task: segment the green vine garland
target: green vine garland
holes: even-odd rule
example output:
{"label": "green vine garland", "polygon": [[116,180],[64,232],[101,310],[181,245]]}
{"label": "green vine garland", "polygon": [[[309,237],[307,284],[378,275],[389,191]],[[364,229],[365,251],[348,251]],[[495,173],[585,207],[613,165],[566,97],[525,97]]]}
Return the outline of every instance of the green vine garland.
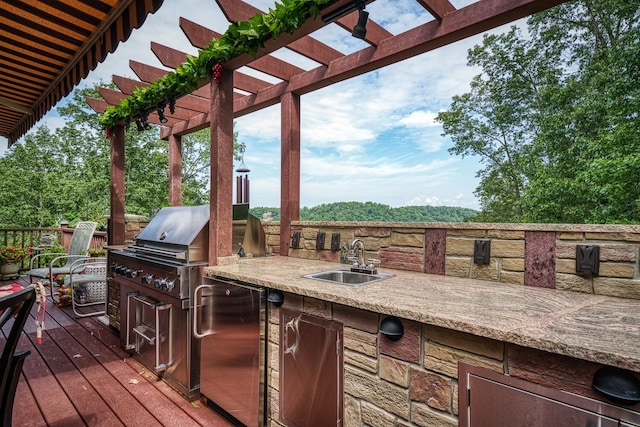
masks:
{"label": "green vine garland", "polygon": [[281,33],[292,33],[297,29],[309,18],[317,18],[321,8],[334,0],[282,0],[282,4],[278,3],[266,14],[257,14],[248,20],[230,24],[227,30],[219,39],[215,39],[195,57],[189,55],[186,62],[145,88],[135,88],[132,94],[121,101],[119,106],[109,106],[99,118],[100,125],[110,134],[110,129],[122,121],[128,122],[135,117],[146,117],[149,111],[173,103],[176,99],[197,89],[198,83],[211,76],[213,66],[225,62],[243,54],[255,55],[258,50],[263,47],[266,41],[277,38]]}

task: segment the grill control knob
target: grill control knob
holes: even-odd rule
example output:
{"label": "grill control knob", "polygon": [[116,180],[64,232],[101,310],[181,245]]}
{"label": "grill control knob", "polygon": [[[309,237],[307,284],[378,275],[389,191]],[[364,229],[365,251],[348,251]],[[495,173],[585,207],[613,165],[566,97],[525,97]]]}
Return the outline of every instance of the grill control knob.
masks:
{"label": "grill control knob", "polygon": [[153,283],[155,288],[161,288],[163,280],[159,279],[154,279]]}
{"label": "grill control knob", "polygon": [[166,280],[165,282],[165,286],[163,289],[167,291],[171,291],[174,287],[175,285],[175,281],[170,280]]}
{"label": "grill control knob", "polygon": [[131,268],[126,270],[126,276],[130,278],[134,278],[138,276],[139,272],[138,270]]}
{"label": "grill control knob", "polygon": [[151,274],[146,274],[144,275],[143,275],[141,280],[142,284],[149,284],[153,283],[153,278],[155,277]]}

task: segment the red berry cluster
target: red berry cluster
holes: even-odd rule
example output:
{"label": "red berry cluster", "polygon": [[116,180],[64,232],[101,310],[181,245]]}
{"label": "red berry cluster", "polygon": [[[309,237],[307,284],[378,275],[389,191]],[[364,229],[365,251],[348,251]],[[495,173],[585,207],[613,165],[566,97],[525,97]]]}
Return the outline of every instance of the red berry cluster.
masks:
{"label": "red berry cluster", "polygon": [[110,128],[106,128],[105,131],[105,135],[106,139],[110,139],[111,137],[111,130]]}
{"label": "red berry cluster", "polygon": [[212,73],[215,83],[218,84],[220,83],[222,71],[223,69],[222,64],[219,62],[212,67]]}

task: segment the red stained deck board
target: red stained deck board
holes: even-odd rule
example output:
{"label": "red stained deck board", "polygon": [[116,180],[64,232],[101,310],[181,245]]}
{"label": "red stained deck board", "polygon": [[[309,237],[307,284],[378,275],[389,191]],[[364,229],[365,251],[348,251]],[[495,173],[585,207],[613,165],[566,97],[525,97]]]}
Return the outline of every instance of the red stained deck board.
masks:
{"label": "red stained deck board", "polygon": [[[118,332],[99,322],[96,317],[76,318],[70,306],[62,308],[58,307],[48,298],[46,317],[46,329],[43,334],[43,344],[36,345],[35,322],[35,305],[25,327],[18,349],[32,351],[26,359],[16,393],[13,417],[13,426],[96,426],[141,425],[148,426],[163,425],[227,427],[233,425],[199,400],[190,403],[164,382],[157,380],[155,374],[149,371],[120,347]],[[0,333],[0,343],[5,335]],[[135,379],[137,384],[130,383]]]}

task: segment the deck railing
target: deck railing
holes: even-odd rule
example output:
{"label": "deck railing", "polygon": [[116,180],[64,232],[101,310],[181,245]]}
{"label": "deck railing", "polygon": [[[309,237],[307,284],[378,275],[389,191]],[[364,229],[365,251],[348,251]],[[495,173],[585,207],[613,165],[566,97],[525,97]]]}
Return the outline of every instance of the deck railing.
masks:
{"label": "deck railing", "polygon": [[[49,235],[53,236],[55,244],[63,247],[67,252],[74,229],[66,227],[61,227],[57,228],[0,228],[0,246],[8,246],[38,248],[33,253],[42,252],[41,240],[44,236]],[[95,230],[90,244],[90,248],[94,248],[106,245],[107,232]],[[29,268],[30,262],[30,258],[28,257],[23,260],[21,270],[25,270]]]}

